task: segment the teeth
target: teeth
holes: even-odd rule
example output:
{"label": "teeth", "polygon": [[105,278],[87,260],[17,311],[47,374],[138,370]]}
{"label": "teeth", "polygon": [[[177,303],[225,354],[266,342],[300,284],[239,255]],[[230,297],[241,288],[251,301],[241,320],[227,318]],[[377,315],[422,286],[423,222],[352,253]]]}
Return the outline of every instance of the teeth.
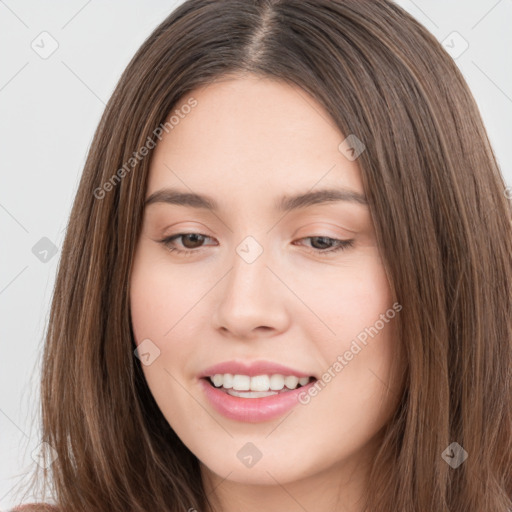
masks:
{"label": "teeth", "polygon": [[280,390],[284,388],[285,384],[285,379],[283,375],[276,374],[278,375],[272,375],[270,378],[270,389],[273,390]]}
{"label": "teeth", "polygon": [[223,380],[223,375],[219,374],[217,374],[213,376],[212,381],[215,386],[218,387],[222,386],[223,384],[224,378]]}
{"label": "teeth", "polygon": [[277,394],[279,393],[275,391],[262,392],[256,391],[241,392],[230,389],[226,391],[226,393],[232,396],[234,396],[246,398],[258,398],[265,397]]}
{"label": "teeth", "polygon": [[225,374],[222,376],[223,375],[219,376],[222,378],[223,376],[223,383],[221,378],[221,384],[220,382],[219,386],[223,386],[224,388],[229,389],[233,388],[233,375],[229,374]]}
{"label": "teeth", "polygon": [[[242,391],[246,391],[250,390],[251,382],[251,377],[244,375],[234,375],[233,378],[233,389],[235,390]],[[223,379],[223,377],[221,374],[221,378]]]}
{"label": "teeth", "polygon": [[268,391],[269,387],[270,379],[268,375],[259,375],[261,376],[257,376],[251,377],[250,387],[252,391]]}
{"label": "teeth", "polygon": [[310,380],[310,378],[308,377],[301,377],[303,378],[299,378],[299,385],[304,386],[308,384]]}
{"label": "teeth", "polygon": [[[209,378],[216,388],[233,389],[233,395],[238,396],[235,391],[246,391],[255,392],[282,391],[286,386],[287,390],[291,390],[296,389],[298,385],[303,386],[307,385],[311,381],[309,377],[284,376],[280,374],[268,375],[260,375],[251,377],[246,375],[233,374],[216,374]],[[245,396],[254,395],[254,393],[242,393],[241,395]]]}
{"label": "teeth", "polygon": [[290,389],[295,389],[297,386],[299,382],[299,378],[294,376],[287,376],[286,378],[285,376],[284,382],[285,386]]}

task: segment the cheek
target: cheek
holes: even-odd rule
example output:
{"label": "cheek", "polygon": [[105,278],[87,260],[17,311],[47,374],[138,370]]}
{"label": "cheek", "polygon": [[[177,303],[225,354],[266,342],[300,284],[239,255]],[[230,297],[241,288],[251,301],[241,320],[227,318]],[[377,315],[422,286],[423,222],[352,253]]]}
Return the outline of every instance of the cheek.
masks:
{"label": "cheek", "polygon": [[346,343],[355,338],[376,322],[392,305],[392,298],[388,281],[379,255],[362,255],[357,262],[346,266],[333,268],[332,272],[321,279],[309,278],[304,284],[304,294],[307,290],[306,301],[324,324],[313,339],[328,341],[327,347],[343,349]]}
{"label": "cheek", "polygon": [[344,416],[350,411],[346,421],[352,424],[379,423],[380,414],[385,414],[392,406],[393,396],[386,397],[389,391],[395,391],[393,376],[390,372],[393,361],[399,356],[399,348],[396,339],[396,323],[399,312],[393,306],[391,293],[384,267],[378,257],[369,257],[359,269],[342,274],[338,272],[338,278],[331,280],[329,293],[322,295],[316,303],[317,311],[322,311],[327,325],[335,332],[328,336],[317,336],[318,347],[322,354],[326,370],[324,374],[322,388],[318,395],[323,395],[324,399],[314,399],[319,408],[322,404],[337,410],[339,415]]}
{"label": "cheek", "polygon": [[161,254],[146,243],[142,243],[137,250],[134,259],[130,282],[130,306],[132,325],[136,342],[149,338],[164,346],[171,342],[176,332],[186,330],[187,322],[182,320],[205,291],[200,279],[191,279],[180,266],[170,267],[165,253]]}
{"label": "cheek", "polygon": [[[142,368],[148,384],[161,409],[167,411],[170,417],[172,410],[180,407],[176,398],[180,392],[180,386],[175,379],[181,380],[185,374],[187,380],[193,376],[188,366],[198,352],[201,339],[197,334],[198,326],[209,317],[205,314],[200,318],[198,314],[200,307],[199,303],[209,285],[200,277],[195,278],[180,265],[170,265],[167,254],[157,251],[147,243],[142,243],[135,253],[130,282],[130,310],[132,327],[136,346],[150,339],[158,355],[150,365],[143,364]],[[175,400],[169,400],[170,395]]]}
{"label": "cheek", "polygon": [[[149,347],[153,355],[150,363],[141,365],[148,386],[160,409],[168,419],[179,416],[191,405],[185,400],[181,400],[181,389],[175,378],[181,380],[176,373],[176,368],[183,368],[193,349],[190,344],[181,342],[186,338],[186,321],[180,321],[190,308],[185,287],[183,293],[176,293],[180,278],[177,272],[171,273],[163,268],[161,260],[155,259],[151,253],[142,248],[135,255],[130,282],[130,310],[132,327],[136,345],[142,353],[144,347]],[[173,396],[173,400],[168,399]]]}
{"label": "cheek", "polygon": [[156,281],[151,269],[146,267],[144,271],[135,272],[131,280],[130,301],[130,307],[132,323],[136,344],[147,338],[158,340],[171,326],[171,315],[168,313],[173,310],[178,304],[173,304],[173,297],[167,293],[164,283]]}

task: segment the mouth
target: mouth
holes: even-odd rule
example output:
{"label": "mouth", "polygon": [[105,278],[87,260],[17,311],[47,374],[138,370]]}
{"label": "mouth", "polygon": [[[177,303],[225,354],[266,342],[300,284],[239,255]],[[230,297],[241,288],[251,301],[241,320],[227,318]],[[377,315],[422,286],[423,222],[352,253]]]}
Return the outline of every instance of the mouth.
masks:
{"label": "mouth", "polygon": [[202,378],[208,385],[228,395],[246,399],[252,399],[263,398],[288,393],[309,385],[317,380],[315,377],[302,377],[290,375],[272,374],[252,376],[239,374],[216,374]]}
{"label": "mouth", "polygon": [[215,374],[202,376],[199,380],[205,397],[213,409],[225,417],[238,422],[251,423],[264,422],[279,418],[299,404],[301,395],[308,393],[310,388],[315,385],[317,379],[313,377],[276,374],[245,375],[241,374]]}

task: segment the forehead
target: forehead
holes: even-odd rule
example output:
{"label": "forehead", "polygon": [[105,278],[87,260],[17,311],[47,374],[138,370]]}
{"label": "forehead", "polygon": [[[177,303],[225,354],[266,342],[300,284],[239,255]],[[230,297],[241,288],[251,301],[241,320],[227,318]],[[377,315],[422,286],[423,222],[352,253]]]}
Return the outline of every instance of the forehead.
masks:
{"label": "forehead", "polygon": [[[341,186],[363,192],[357,162],[348,160],[337,148],[345,138],[323,107],[300,87],[281,81],[249,75],[242,77],[228,77],[194,90],[180,99],[173,109],[173,126],[157,145],[152,158],[147,196],[160,187],[178,185],[194,189],[250,194],[258,191],[269,194],[272,190],[301,190],[319,186]],[[188,104],[194,104],[194,108],[183,108]]]}

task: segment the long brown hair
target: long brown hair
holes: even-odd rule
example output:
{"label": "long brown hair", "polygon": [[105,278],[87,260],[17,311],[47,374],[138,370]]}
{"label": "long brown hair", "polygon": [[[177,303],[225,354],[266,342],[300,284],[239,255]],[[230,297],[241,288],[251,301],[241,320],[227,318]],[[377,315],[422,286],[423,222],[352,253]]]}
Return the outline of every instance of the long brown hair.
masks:
{"label": "long brown hair", "polygon": [[[165,511],[211,510],[200,476],[198,461],[171,429],[151,395],[136,356],[129,309],[129,282],[132,260],[140,229],[151,154],[131,160],[173,113],[173,106],[197,87],[225,77],[251,73],[296,84],[324,106],[343,135],[355,134],[367,147],[358,160],[378,242],[394,296],[403,307],[396,323],[407,360],[400,403],[387,428],[372,470],[366,510],[373,512],[504,512],[512,507],[512,211],[503,180],[474,99],[457,67],[435,38],[404,10],[388,0],[187,0],[166,18],[142,45],[120,78],[95,134],[71,213],[58,270],[44,350],[42,374],[42,438],[59,454],[44,476],[63,511]],[[469,454],[459,468],[450,467],[441,455],[455,441]]]}

